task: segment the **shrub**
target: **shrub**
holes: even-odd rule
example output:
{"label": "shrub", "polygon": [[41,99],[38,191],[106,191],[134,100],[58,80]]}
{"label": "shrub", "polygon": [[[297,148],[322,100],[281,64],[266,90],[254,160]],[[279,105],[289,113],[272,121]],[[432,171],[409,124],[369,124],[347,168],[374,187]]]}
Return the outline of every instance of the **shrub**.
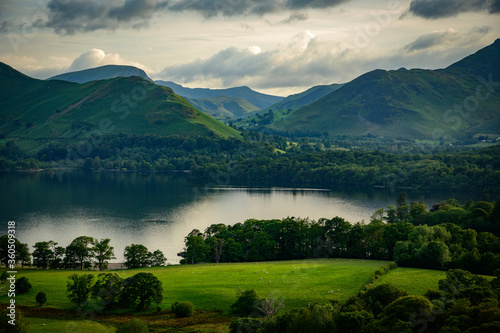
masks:
{"label": "shrub", "polygon": [[6,281],[9,276],[10,275],[6,272],[8,271],[4,271],[0,276],[0,281],[4,282],[5,281]]}
{"label": "shrub", "polygon": [[182,301],[180,302],[176,302],[172,304],[172,310],[177,318],[189,317],[193,315],[194,313],[194,306],[191,302],[187,301]]}
{"label": "shrub", "polygon": [[28,279],[26,277],[22,277],[16,280],[16,292],[19,294],[23,294],[29,292],[32,288],[32,286]]}
{"label": "shrub", "polygon": [[247,290],[240,292],[240,295],[235,303],[231,305],[231,310],[233,314],[240,316],[249,316],[252,312],[257,311],[255,307],[259,299],[255,290],[251,289],[252,290]]}
{"label": "shrub", "polygon": [[7,308],[0,313],[0,332],[19,333],[27,333],[29,330],[29,323],[18,308],[15,311],[15,326],[8,322],[13,319],[9,317],[10,312]]}
{"label": "shrub", "polygon": [[36,302],[40,305],[38,306],[42,306],[47,302],[47,298],[46,293],[42,292],[39,292],[36,296]]}
{"label": "shrub", "polygon": [[230,323],[230,333],[255,332],[262,326],[262,323],[260,319],[256,318],[239,318]]}
{"label": "shrub", "polygon": [[149,329],[147,324],[144,322],[138,319],[132,319],[132,320],[125,324],[119,327],[116,333],[149,333]]}

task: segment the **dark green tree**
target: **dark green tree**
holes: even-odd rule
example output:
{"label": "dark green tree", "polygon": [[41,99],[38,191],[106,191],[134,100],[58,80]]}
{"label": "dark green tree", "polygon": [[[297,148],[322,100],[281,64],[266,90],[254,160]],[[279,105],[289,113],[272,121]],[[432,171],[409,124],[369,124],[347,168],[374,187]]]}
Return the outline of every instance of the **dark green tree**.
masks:
{"label": "dark green tree", "polygon": [[116,259],[114,256],[114,248],[109,245],[110,239],[106,238],[107,239],[98,240],[96,239],[92,241],[93,246],[91,250],[96,261],[96,265],[100,271],[107,269],[108,265],[108,261],[112,259]]}
{"label": "dark green tree", "polygon": [[17,279],[15,283],[16,287],[16,292],[19,294],[23,294],[29,292],[32,288],[32,286],[27,277],[22,277],[18,279]]}
{"label": "dark green tree", "polygon": [[[29,321],[27,320],[19,309],[16,309],[15,318],[10,317],[10,309],[5,309],[0,312],[0,332],[5,333],[29,333]],[[11,324],[15,322],[15,325]]]}
{"label": "dark green tree", "polygon": [[90,246],[94,243],[94,238],[86,236],[80,236],[73,240],[70,245],[66,249],[66,255],[71,257],[75,257],[82,271],[85,267],[91,265],[91,259],[93,256],[93,251]]}
{"label": "dark green tree", "polygon": [[34,247],[35,249],[33,252],[33,265],[39,268],[45,269],[49,267],[51,261],[54,257],[54,253],[51,248],[49,242],[43,241],[44,242],[39,242],[35,243]]}
{"label": "dark green tree", "polygon": [[99,300],[106,308],[111,308],[115,306],[119,301],[119,297],[124,287],[124,279],[115,273],[100,273],[97,277],[97,279],[92,288],[91,294],[92,298]]}
{"label": "dark green tree", "polygon": [[120,296],[120,301],[123,306],[132,306],[141,311],[146,309],[153,303],[160,304],[163,299],[163,290],[162,283],[157,277],[150,273],[139,273],[124,280],[124,288]]}
{"label": "dark green tree", "polygon": [[43,306],[47,301],[47,298],[46,293],[42,292],[40,292],[36,295],[35,299],[39,306]]}
{"label": "dark green tree", "polygon": [[73,274],[68,277],[67,288],[67,295],[71,302],[76,303],[80,308],[87,301],[89,297],[92,290],[94,279],[94,275],[90,274]]}
{"label": "dark green tree", "polygon": [[125,247],[124,253],[125,261],[124,265],[128,268],[132,268],[147,267],[150,265],[150,254],[145,246],[140,244],[132,244],[132,245]]}

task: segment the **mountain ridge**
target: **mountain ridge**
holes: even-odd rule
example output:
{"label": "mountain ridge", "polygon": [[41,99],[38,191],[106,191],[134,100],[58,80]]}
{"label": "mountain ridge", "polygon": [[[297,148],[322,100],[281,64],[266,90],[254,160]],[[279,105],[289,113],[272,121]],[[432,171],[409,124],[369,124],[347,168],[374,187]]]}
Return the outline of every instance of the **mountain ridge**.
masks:
{"label": "mountain ridge", "polygon": [[105,135],[117,133],[144,135],[148,134],[165,135],[206,136],[239,137],[239,133],[234,129],[219,122],[196,109],[184,99],[176,94],[169,88],[160,86],[143,78],[135,76],[93,81],[81,84],[60,80],[40,80],[29,77],[0,62],[0,132],[3,136],[21,141],[24,147],[32,149],[54,142],[73,143],[86,138],[87,134],[97,131]]}
{"label": "mountain ridge", "polygon": [[143,78],[149,81],[153,82],[153,80],[147,75],[145,71],[136,67],[127,65],[106,65],[98,67],[64,73],[49,78],[46,80],[61,80],[78,83],[86,83],[92,81],[110,79],[118,77],[125,77],[138,76]]}
{"label": "mountain ridge", "polygon": [[[500,97],[497,89],[496,94],[491,94],[469,113],[455,111],[455,105],[464,105],[470,96],[475,96],[477,87],[492,77],[497,82],[500,78],[500,38],[494,43],[444,69],[434,70],[415,69],[409,70],[376,70],[366,73],[347,83],[337,90],[308,105],[302,107],[287,117],[268,126],[272,129],[294,133],[328,133],[332,135],[372,135],[420,139],[454,139],[476,135],[487,129],[491,130],[490,122],[498,122],[500,118]],[[500,130],[487,134],[500,134]]]}

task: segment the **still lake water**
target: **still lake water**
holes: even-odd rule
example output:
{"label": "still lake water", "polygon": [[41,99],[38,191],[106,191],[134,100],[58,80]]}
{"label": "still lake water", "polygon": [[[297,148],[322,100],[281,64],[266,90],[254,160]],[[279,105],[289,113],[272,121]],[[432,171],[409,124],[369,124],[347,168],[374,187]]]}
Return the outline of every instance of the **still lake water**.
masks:
{"label": "still lake water", "polygon": [[[345,187],[330,189],[297,188],[216,186],[202,186],[191,183],[184,174],[148,173],[96,173],[86,174],[78,172],[65,173],[62,180],[46,173],[0,173],[0,217],[1,225],[0,234],[6,234],[7,221],[16,221],[17,238],[31,247],[38,241],[53,240],[66,247],[74,238],[84,235],[96,238],[110,238],[117,258],[111,262],[122,262],[124,248],[131,244],[143,244],[151,251],[161,249],[170,263],[177,264],[180,258],[176,254],[183,250],[185,236],[194,228],[204,231],[206,227],[216,223],[233,224],[252,218],[259,219],[280,219],[288,216],[308,217],[312,219],[342,217],[351,222],[368,221],[375,210],[395,203],[398,192],[383,189]],[[460,193],[447,193],[406,191],[410,200],[417,200],[422,196],[428,207],[435,203],[454,197],[462,203],[471,198],[478,201],[478,196]]]}

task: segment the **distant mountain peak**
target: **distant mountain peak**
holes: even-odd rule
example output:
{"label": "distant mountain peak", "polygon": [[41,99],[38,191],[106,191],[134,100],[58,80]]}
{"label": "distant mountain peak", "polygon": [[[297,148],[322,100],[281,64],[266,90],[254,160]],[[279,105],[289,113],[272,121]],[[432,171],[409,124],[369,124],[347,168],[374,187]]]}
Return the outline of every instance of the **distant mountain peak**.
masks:
{"label": "distant mountain peak", "polygon": [[145,71],[136,67],[127,65],[105,65],[103,66],[97,67],[83,70],[70,72],[61,74],[48,78],[47,80],[61,80],[79,83],[84,83],[97,80],[110,79],[118,77],[125,77],[138,76],[152,82],[152,80],[148,76]]}

